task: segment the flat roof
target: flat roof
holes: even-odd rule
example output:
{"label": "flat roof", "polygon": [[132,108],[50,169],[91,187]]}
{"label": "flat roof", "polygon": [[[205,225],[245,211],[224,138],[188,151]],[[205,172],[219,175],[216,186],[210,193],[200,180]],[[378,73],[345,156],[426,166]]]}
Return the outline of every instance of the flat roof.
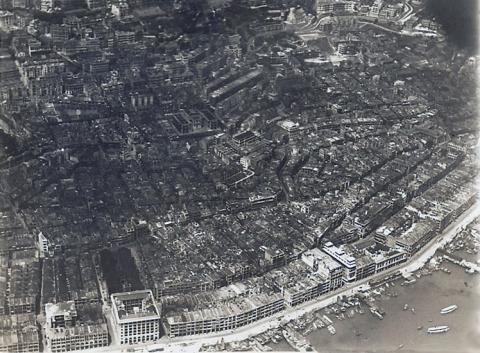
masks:
{"label": "flat roof", "polygon": [[[160,313],[151,290],[140,290],[136,291],[111,294],[112,305],[117,321],[126,320],[160,318]],[[123,303],[129,301],[141,301],[140,305],[135,305],[128,307]]]}

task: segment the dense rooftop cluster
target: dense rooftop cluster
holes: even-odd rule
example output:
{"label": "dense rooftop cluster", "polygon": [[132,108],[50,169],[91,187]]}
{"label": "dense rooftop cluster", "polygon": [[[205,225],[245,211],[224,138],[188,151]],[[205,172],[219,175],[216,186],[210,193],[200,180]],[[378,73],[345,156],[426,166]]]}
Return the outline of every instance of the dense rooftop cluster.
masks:
{"label": "dense rooftop cluster", "polygon": [[[196,333],[195,318],[211,321],[217,314],[242,315],[242,325],[251,322],[258,307],[264,317],[403,262],[474,202],[476,128],[475,59],[449,43],[436,23],[422,14],[422,2],[352,0],[348,1],[245,0],[233,1],[123,1],[37,1],[3,0],[0,15],[0,275],[0,314],[6,318],[43,312],[46,304],[68,317],[90,311],[99,312],[99,303],[109,303],[112,293],[152,291],[151,297],[161,302],[163,315],[172,336]],[[84,327],[70,322],[48,332],[60,348],[70,344],[66,338]],[[108,344],[104,319],[86,320],[97,329],[91,338],[97,347]],[[13,324],[6,334],[22,341],[26,333]],[[38,341],[31,340],[30,349],[37,349]]]}

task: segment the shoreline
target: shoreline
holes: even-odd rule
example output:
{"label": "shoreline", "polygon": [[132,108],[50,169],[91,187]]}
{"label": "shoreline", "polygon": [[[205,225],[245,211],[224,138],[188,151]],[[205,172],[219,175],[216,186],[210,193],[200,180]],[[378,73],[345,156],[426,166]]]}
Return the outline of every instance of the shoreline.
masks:
{"label": "shoreline", "polygon": [[480,216],[480,202],[476,201],[473,205],[455,219],[443,232],[433,239],[403,264],[346,286],[317,299],[287,309],[239,329],[219,332],[214,334],[172,338],[165,336],[155,343],[150,343],[126,346],[117,344],[88,350],[89,353],[112,352],[197,352],[204,346],[211,346],[221,343],[237,343],[251,338],[267,331],[284,327],[291,321],[299,318],[308,313],[316,312],[337,302],[339,298],[352,296],[362,291],[369,289],[369,282],[373,280],[383,280],[399,273],[405,276],[423,268],[428,261],[433,257],[437,250],[448,244],[468,225]]}
{"label": "shoreline", "polygon": [[221,341],[225,343],[240,342],[272,329],[277,329],[284,326],[290,321],[299,318],[305,314],[318,311],[334,303],[343,296],[349,297],[369,287],[368,282],[377,279],[384,279],[396,273],[408,275],[424,267],[427,262],[434,256],[436,251],[449,243],[469,224],[480,216],[480,202],[476,201],[473,205],[453,221],[443,232],[433,239],[415,254],[405,263],[401,265],[342,288],[325,296],[299,305],[258,321],[252,324],[236,330],[226,331],[208,335],[199,335],[172,339],[165,337],[161,339],[157,343],[131,346],[111,346],[96,350],[90,352],[127,351],[133,351],[144,352],[157,350],[190,352],[197,351],[203,346],[215,345]]}

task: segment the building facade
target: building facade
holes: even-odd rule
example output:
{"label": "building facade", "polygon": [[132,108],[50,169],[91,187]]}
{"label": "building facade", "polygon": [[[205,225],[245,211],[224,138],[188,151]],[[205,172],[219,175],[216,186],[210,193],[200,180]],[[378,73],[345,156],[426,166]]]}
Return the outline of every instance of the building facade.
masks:
{"label": "building facade", "polygon": [[114,328],[121,344],[132,344],[158,340],[160,337],[160,310],[150,290],[139,290],[139,291],[111,294],[112,308],[112,312],[114,320]]}
{"label": "building facade", "polygon": [[267,317],[284,310],[284,298],[279,294],[268,295],[261,294],[254,297],[245,298],[235,302],[230,302],[219,307],[200,310],[189,312],[167,317],[164,323],[165,330],[169,337],[174,337],[212,333],[235,329],[246,325]]}
{"label": "building facade", "polygon": [[[102,316],[101,306],[97,305],[86,307],[89,314],[83,318],[82,314],[83,310],[79,308],[80,315],[74,301],[58,303],[49,303],[45,305],[46,326],[45,331],[45,343],[49,350],[54,353],[82,350],[108,346],[109,342],[109,336],[106,323]],[[91,318],[93,311],[97,317],[93,322]]]}

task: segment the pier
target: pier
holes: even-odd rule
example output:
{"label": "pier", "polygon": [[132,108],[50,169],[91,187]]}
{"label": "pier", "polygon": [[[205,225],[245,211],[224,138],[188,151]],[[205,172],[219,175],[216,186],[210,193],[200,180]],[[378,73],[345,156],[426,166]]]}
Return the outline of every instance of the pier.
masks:
{"label": "pier", "polygon": [[480,273],[480,265],[468,261],[456,255],[449,253],[445,251],[441,250],[440,253],[442,254],[443,258],[468,270],[474,272]]}

